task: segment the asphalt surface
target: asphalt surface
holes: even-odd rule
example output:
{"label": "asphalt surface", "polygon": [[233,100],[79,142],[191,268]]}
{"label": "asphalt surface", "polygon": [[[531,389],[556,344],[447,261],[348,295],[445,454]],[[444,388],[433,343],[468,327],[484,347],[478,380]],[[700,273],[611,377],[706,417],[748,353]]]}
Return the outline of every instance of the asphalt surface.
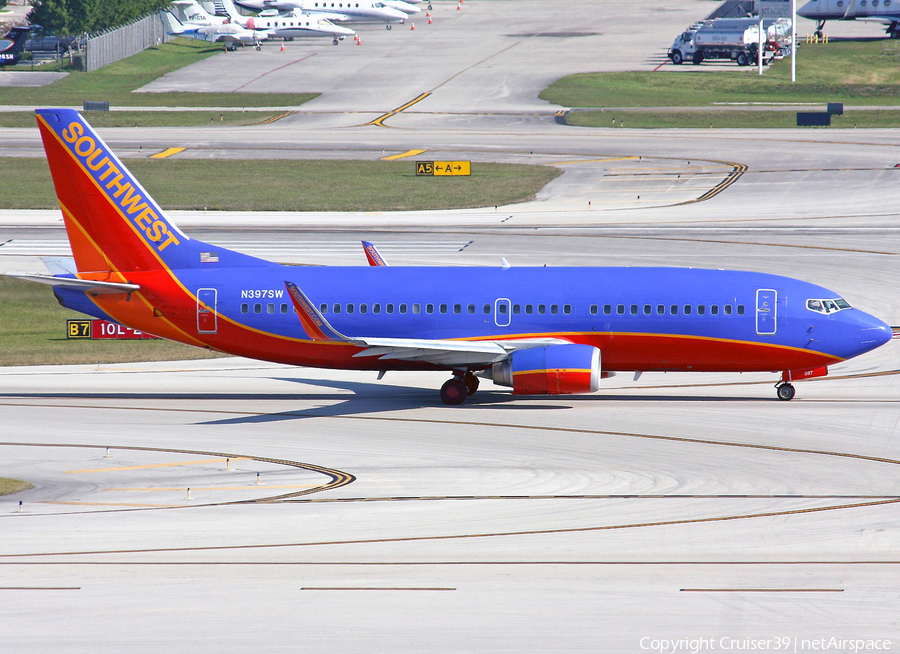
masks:
{"label": "asphalt surface", "polygon": [[[242,360],[0,369],[0,476],[30,480],[35,489],[0,499],[0,651],[551,651],[620,652],[708,650],[811,651],[852,651],[842,640],[897,641],[898,496],[900,349],[896,342],[832,369],[828,378],[797,384],[797,398],[788,404],[774,399],[775,374],[619,374],[593,396],[520,398],[488,383],[463,407],[447,408],[437,398],[442,374],[390,373],[378,383],[372,374],[299,369]],[[895,130],[841,131],[583,130],[556,124],[555,108],[535,99],[543,79],[568,71],[651,65],[684,25],[708,13],[711,3],[678,1],[635,17],[625,2],[549,4],[574,14],[570,22],[536,21],[548,4],[471,2],[435,5],[435,24],[410,31],[363,31],[363,45],[318,46],[314,59],[332,57],[310,84],[334,80],[317,107],[256,128],[102,130],[111,147],[130,157],[185,146],[179,157],[379,158],[422,149],[414,158],[528,162],[562,167],[565,172],[527,204],[475,210],[405,213],[171,213],[188,234],[282,262],[364,265],[359,239],[375,240],[392,265],[539,265],[682,265],[770,271],[818,282],[893,325],[900,325],[896,164],[900,138]],[[0,211],[0,271],[40,269],[40,255],[66,253],[58,213]],[[240,64],[286,54],[267,50],[215,56],[191,73],[197,84],[246,83]],[[4,150],[39,155],[35,132],[0,129]],[[574,31],[598,34],[496,39],[495,13],[517,11],[501,29],[509,34]],[[273,63],[250,71],[297,89]],[[428,91],[432,94],[375,125],[360,127]],[[428,60],[415,40],[438,26]],[[605,48],[603,58],[587,52],[586,42]],[[388,75],[388,52],[400,71]],[[446,48],[472,43],[473,53]],[[374,62],[358,59],[371,46]]]}

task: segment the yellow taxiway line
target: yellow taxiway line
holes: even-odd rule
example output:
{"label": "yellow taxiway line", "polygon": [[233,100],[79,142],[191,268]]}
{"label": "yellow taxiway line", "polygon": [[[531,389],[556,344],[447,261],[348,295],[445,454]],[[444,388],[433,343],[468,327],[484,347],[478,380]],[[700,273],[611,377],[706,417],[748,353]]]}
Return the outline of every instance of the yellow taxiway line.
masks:
{"label": "yellow taxiway line", "polygon": [[379,160],[386,161],[390,161],[418,155],[427,151],[423,149],[418,149],[416,150],[409,150],[403,153],[399,154],[383,157]]}
{"label": "yellow taxiway line", "polygon": [[[227,487],[191,487],[191,491],[231,491],[261,489],[259,490],[313,488],[317,486],[312,484],[302,485],[274,485],[254,484],[254,485]],[[105,492],[114,491],[129,492],[133,491],[144,492],[163,492],[186,491],[186,486],[178,487],[157,487],[135,488],[107,488],[102,490]]]}
{"label": "yellow taxiway line", "polygon": [[166,158],[184,151],[187,148],[181,147],[171,147],[156,154],[150,156],[149,158],[158,159]]}

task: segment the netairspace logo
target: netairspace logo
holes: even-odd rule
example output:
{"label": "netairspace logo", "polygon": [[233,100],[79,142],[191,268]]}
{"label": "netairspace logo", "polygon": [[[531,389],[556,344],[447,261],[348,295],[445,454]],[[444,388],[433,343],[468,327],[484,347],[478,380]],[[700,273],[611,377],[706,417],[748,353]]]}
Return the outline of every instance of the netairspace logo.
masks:
{"label": "netairspace logo", "polygon": [[795,637],[757,638],[685,638],[673,639],[642,637],[639,643],[641,649],[662,654],[698,654],[705,651],[722,651],[795,652],[836,652],[857,654],[861,652],[890,651],[893,643],[888,639],[850,639],[833,636],[814,639],[802,639]]}

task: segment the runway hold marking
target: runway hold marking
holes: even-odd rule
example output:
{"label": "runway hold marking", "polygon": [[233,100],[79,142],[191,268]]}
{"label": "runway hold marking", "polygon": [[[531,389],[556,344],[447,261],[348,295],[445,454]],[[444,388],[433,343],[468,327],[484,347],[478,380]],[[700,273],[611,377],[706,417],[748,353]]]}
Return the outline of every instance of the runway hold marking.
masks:
{"label": "runway hold marking", "polygon": [[423,100],[429,96],[432,92],[426,92],[421,94],[412,100],[388,112],[369,122],[362,125],[363,126],[369,126],[390,127],[384,124],[383,124],[385,120],[400,113],[411,106]]}
{"label": "runway hold marking", "polygon": [[674,206],[680,206],[709,200],[722,192],[737,181],[748,170],[748,166],[740,163],[724,162],[716,162],[725,164],[733,167],[732,172],[728,174],[724,180],[698,198],[688,201],[680,203]]}
{"label": "runway hold marking", "polygon": [[[151,464],[130,466],[100,468],[65,471],[68,474],[75,474],[111,472],[147,469],[182,466],[206,464],[211,463],[226,463],[226,459],[202,459],[204,460]],[[235,457],[230,460],[235,461],[247,460],[249,457]]]}
{"label": "runway hold marking", "polygon": [[383,157],[379,160],[386,161],[391,161],[400,159],[421,154],[427,151],[423,149],[417,149],[415,150],[409,150],[403,153]]}
{"label": "runway hold marking", "polygon": [[756,588],[682,588],[679,592],[717,592],[740,593],[817,593],[844,592],[844,589],[816,588]]}
{"label": "runway hold marking", "polygon": [[297,112],[293,111],[288,111],[265,119],[253,124],[256,125],[265,125],[273,123],[286,117],[292,115]]}
{"label": "runway hold marking", "polygon": [[187,149],[183,147],[171,147],[156,154],[150,156],[149,158],[155,159],[159,159],[166,158],[171,156],[182,152]]}
{"label": "runway hold marking", "polygon": [[453,591],[457,590],[456,588],[446,587],[301,587],[301,590],[308,591]]}

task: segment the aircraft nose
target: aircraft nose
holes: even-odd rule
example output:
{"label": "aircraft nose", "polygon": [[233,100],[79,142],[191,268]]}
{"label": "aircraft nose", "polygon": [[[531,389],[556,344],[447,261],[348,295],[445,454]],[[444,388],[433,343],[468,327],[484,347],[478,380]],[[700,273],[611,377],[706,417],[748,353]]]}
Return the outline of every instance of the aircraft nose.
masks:
{"label": "aircraft nose", "polygon": [[823,0],[811,0],[798,9],[796,14],[804,18],[814,18],[821,13],[819,7],[820,1],[824,4]]}
{"label": "aircraft nose", "polygon": [[891,327],[876,317],[868,314],[863,313],[859,318],[859,344],[867,351],[874,349],[883,345],[892,339],[893,335]]}

